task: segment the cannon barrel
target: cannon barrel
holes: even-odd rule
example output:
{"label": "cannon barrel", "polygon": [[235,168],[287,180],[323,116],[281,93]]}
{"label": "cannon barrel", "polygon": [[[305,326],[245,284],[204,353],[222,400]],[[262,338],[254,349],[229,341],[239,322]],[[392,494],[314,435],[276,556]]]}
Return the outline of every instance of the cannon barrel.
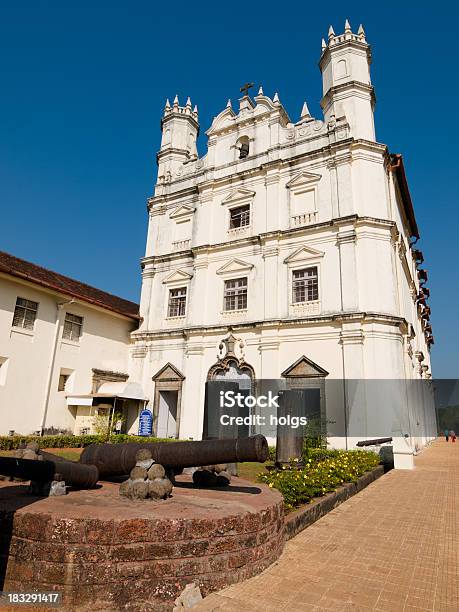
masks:
{"label": "cannon barrel", "polygon": [[195,441],[152,443],[96,444],[90,445],[84,449],[80,457],[80,463],[87,465],[93,465],[97,467],[101,477],[107,476],[112,477],[128,474],[136,463],[136,454],[138,450],[145,448],[151,451],[154,461],[168,468],[183,468],[217,464],[249,461],[264,462],[268,457],[268,444],[266,439],[262,434],[246,438]]}
{"label": "cannon barrel", "polygon": [[70,461],[52,454],[40,451],[43,460],[26,459],[10,457],[0,457],[0,474],[37,482],[51,482],[54,478],[55,474],[60,474],[67,485],[85,489],[94,487],[98,481],[99,475],[97,468],[92,465],[82,465],[77,462]]}
{"label": "cannon barrel", "polygon": [[54,463],[46,460],[34,460],[9,457],[0,457],[0,474],[6,476],[39,482],[43,482],[43,483],[52,481],[56,470]]}
{"label": "cannon barrel", "polygon": [[77,488],[86,489],[93,488],[97,483],[99,479],[99,471],[95,465],[85,465],[78,462],[68,460],[62,457],[42,451],[39,452],[43,457],[43,459],[54,464],[55,468],[55,473],[61,474],[66,484]]}

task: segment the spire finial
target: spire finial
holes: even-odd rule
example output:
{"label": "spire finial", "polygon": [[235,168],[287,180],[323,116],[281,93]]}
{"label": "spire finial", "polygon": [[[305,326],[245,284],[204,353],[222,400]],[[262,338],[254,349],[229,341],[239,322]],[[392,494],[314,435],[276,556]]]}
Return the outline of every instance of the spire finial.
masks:
{"label": "spire finial", "polygon": [[322,50],[323,52],[326,48],[326,46],[327,46],[325,41],[323,37],[321,42]]}
{"label": "spire finial", "polygon": [[346,19],[345,22],[345,28],[344,28],[346,33],[351,33],[351,27],[350,23],[348,19]]}
{"label": "spire finial", "polygon": [[306,100],[303,105],[300,117],[303,119],[311,117],[307,104]]}
{"label": "spire finial", "polygon": [[263,95],[263,90],[262,86],[260,86],[258,91],[258,95]]}
{"label": "spire finial", "polygon": [[198,108],[196,104],[195,105],[193,109],[193,112],[197,117],[198,113]]}
{"label": "spire finial", "polygon": [[191,105],[192,107],[190,98],[188,95],[186,103],[186,107],[190,108],[191,110]]}
{"label": "spire finial", "polygon": [[179,101],[177,93],[174,99],[173,104],[174,107],[178,107],[179,105]]}
{"label": "spire finial", "polygon": [[167,97],[165,105],[165,110],[169,110],[171,106],[170,103],[169,99]]}
{"label": "spire finial", "polygon": [[231,99],[228,99],[227,103],[226,108],[232,108],[232,104]]}
{"label": "spire finial", "polygon": [[333,29],[332,25],[330,25],[328,33],[328,37],[329,41],[333,39],[335,35],[334,29]]}
{"label": "spire finial", "polygon": [[273,98],[273,102],[275,103],[279,103],[279,97],[277,92],[276,91]]}
{"label": "spire finial", "polygon": [[360,24],[358,30],[358,35],[361,40],[365,40],[365,31],[362,24]]}

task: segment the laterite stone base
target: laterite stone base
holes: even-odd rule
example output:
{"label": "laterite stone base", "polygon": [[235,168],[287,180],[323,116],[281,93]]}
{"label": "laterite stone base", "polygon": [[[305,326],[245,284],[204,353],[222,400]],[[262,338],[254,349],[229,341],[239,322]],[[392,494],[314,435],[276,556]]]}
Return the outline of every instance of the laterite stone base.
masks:
{"label": "laterite stone base", "polygon": [[66,610],[171,610],[174,600],[188,583],[196,582],[204,596],[213,591],[256,575],[278,559],[285,544],[282,497],[277,491],[234,478],[230,486],[219,490],[195,490],[188,476],[182,476],[173,491],[173,497],[165,501],[133,501],[120,497],[118,484],[106,483],[98,490],[72,492],[64,497],[36,498],[26,495],[26,486],[0,482],[0,591],[59,591],[63,593],[63,602]]}

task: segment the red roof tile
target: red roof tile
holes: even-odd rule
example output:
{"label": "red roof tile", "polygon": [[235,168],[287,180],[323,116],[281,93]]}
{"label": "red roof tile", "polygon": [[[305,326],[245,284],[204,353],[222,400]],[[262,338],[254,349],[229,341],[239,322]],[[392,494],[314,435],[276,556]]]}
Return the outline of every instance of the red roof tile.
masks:
{"label": "red roof tile", "polygon": [[30,282],[56,291],[63,294],[123,315],[133,319],[138,319],[139,306],[137,304],[65,276],[4,252],[0,251],[0,272],[26,280]]}

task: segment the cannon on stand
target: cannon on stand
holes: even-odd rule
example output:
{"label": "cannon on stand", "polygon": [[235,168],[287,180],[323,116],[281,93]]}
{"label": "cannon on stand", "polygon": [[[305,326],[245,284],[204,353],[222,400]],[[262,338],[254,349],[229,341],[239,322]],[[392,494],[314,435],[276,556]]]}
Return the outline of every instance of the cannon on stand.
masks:
{"label": "cannon on stand", "polygon": [[85,465],[95,466],[103,478],[118,478],[129,474],[129,478],[120,485],[120,494],[133,499],[166,499],[170,496],[175,475],[181,474],[184,468],[198,468],[193,474],[193,481],[197,487],[227,486],[232,478],[226,470],[227,463],[250,461],[264,462],[268,457],[268,446],[266,438],[260,434],[249,438],[161,443],[92,444],[81,453],[80,462]]}
{"label": "cannon on stand", "polygon": [[231,439],[156,443],[94,444],[85,448],[80,457],[80,464],[97,466],[101,478],[106,477],[112,478],[127,475],[136,466],[136,455],[139,449],[148,449],[155,463],[162,464],[168,473],[179,474],[185,468],[250,461],[265,462],[268,457],[268,444],[266,438],[260,434],[252,437]]}
{"label": "cannon on stand", "polygon": [[82,465],[76,462],[69,461],[55,455],[40,451],[36,455],[36,459],[13,457],[0,457],[0,474],[15,479],[30,480],[30,493],[37,495],[65,495],[67,486],[86,489],[92,488],[97,484],[99,477],[97,467],[89,465]]}
{"label": "cannon on stand", "polygon": [[[230,477],[225,470],[227,463],[251,461],[264,462],[268,459],[268,444],[265,436],[258,435],[247,438],[161,443],[92,444],[83,450],[79,462],[69,461],[53,454],[40,451],[37,445],[17,452],[25,457],[14,457],[0,458],[0,474],[31,481],[30,492],[37,495],[57,495],[66,493],[66,485],[73,488],[88,489],[95,487],[100,477],[104,479],[116,479],[130,475],[129,484],[122,487],[120,491],[145,491],[146,482],[155,495],[149,495],[157,500],[168,496],[172,487],[168,481],[174,482],[174,476],[182,473],[184,468],[200,468],[200,474],[193,478],[197,486],[223,486],[230,483]],[[150,486],[150,481],[157,482]]]}

